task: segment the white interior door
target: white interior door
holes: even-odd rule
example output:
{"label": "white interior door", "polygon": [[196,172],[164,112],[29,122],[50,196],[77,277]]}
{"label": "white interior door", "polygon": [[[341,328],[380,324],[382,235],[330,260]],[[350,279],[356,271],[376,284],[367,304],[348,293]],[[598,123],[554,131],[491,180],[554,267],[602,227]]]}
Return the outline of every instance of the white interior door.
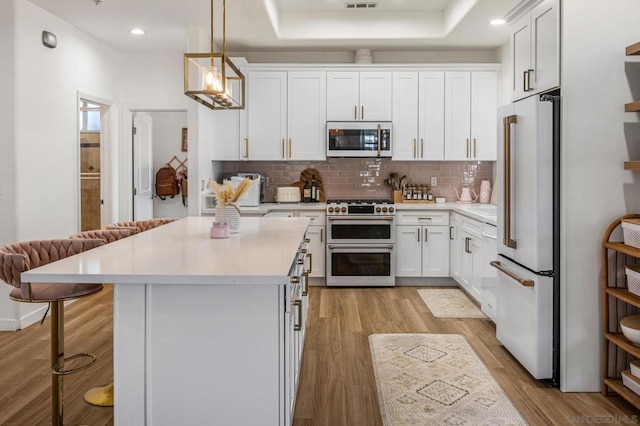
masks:
{"label": "white interior door", "polygon": [[135,112],[133,122],[133,180],[134,184],[133,193],[133,208],[134,220],[144,220],[153,218],[153,186],[154,182],[153,178],[152,119],[151,115],[147,113]]}

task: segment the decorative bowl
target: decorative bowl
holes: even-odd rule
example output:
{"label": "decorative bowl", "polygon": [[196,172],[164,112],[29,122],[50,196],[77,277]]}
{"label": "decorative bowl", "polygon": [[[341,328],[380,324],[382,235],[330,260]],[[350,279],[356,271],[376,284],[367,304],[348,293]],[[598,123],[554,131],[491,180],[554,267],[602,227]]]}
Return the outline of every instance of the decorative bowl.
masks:
{"label": "decorative bowl", "polygon": [[621,320],[620,325],[623,333],[625,337],[635,344],[640,346],[640,315],[634,315],[625,317]]}

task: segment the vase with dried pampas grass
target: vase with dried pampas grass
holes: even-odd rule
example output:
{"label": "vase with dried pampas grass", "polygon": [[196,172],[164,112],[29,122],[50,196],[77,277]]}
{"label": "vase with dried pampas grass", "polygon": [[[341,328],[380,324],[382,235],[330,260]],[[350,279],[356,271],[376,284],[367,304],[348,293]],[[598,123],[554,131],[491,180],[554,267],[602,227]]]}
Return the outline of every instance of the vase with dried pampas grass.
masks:
{"label": "vase with dried pampas grass", "polygon": [[238,233],[240,226],[240,211],[236,204],[236,202],[245,196],[250,186],[254,184],[258,181],[245,178],[235,188],[229,180],[223,180],[222,185],[212,181],[209,185],[216,199],[215,218],[215,222],[227,222],[229,226],[229,233]]}

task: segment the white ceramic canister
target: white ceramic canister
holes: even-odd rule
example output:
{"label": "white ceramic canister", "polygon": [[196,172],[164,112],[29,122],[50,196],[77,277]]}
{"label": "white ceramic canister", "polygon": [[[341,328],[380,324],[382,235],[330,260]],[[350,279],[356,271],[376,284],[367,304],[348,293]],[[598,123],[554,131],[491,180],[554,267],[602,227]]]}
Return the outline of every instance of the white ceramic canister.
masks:
{"label": "white ceramic canister", "polygon": [[491,186],[490,181],[486,180],[481,181],[480,189],[479,202],[485,204],[489,203],[491,198]]}

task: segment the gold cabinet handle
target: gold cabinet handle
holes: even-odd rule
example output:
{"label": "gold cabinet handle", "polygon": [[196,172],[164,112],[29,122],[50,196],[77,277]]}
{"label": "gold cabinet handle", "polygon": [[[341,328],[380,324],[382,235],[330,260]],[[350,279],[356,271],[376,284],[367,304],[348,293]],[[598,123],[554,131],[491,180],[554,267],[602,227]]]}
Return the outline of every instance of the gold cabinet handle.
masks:
{"label": "gold cabinet handle", "polygon": [[528,71],[524,71],[523,74],[523,90],[524,92],[528,92],[529,90],[527,86],[527,79]]}
{"label": "gold cabinet handle", "polygon": [[364,120],[364,106],[361,106],[361,120]]}
{"label": "gold cabinet handle", "polygon": [[469,158],[470,154],[470,142],[468,138],[466,140],[466,158]]}
{"label": "gold cabinet handle", "polygon": [[522,285],[528,287],[534,287],[534,281],[530,280],[524,279],[518,276],[513,272],[507,269],[501,265],[500,261],[490,261],[490,265],[502,272]]}
{"label": "gold cabinet handle", "polygon": [[244,158],[248,158],[249,152],[249,147],[248,138],[244,138],[245,146],[245,153]]}
{"label": "gold cabinet handle", "polygon": [[291,283],[294,284],[299,284],[300,282],[300,277],[292,277],[291,279]]}
{"label": "gold cabinet handle", "polygon": [[324,228],[321,228],[320,231],[320,240],[321,244],[323,242],[323,238]]}
{"label": "gold cabinet handle", "polygon": [[354,106],[354,120],[357,120],[357,106]]}
{"label": "gold cabinet handle", "polygon": [[381,154],[381,126],[379,123],[377,126],[377,139],[378,137],[377,143],[377,147],[378,149],[377,154],[379,158]]}
{"label": "gold cabinet handle", "polygon": [[424,230],[424,241],[425,243],[428,242],[428,228],[425,227]]}
{"label": "gold cabinet handle", "polygon": [[531,87],[531,73],[535,71],[533,69],[529,69],[527,72],[526,76],[527,82],[527,91],[531,91],[533,90]]}
{"label": "gold cabinet handle", "polygon": [[289,138],[289,158],[293,157],[292,156],[292,138]]}
{"label": "gold cabinet handle", "polygon": [[285,159],[285,140],[283,137],[282,142],[282,158]]}
{"label": "gold cabinet handle", "polygon": [[516,241],[511,238],[511,197],[512,193],[511,182],[511,124],[517,124],[517,115],[512,115],[503,118],[503,142],[504,146],[503,173],[503,228],[504,232],[503,237],[503,244],[510,248],[516,249],[517,247]]}
{"label": "gold cabinet handle", "polygon": [[307,273],[311,273],[312,271],[313,263],[313,259],[312,254],[313,253],[309,252],[305,255],[307,255],[309,259],[309,267]]}
{"label": "gold cabinet handle", "polygon": [[473,138],[474,150],[474,158],[477,158],[477,143],[476,138]]}
{"label": "gold cabinet handle", "polygon": [[424,142],[423,138],[420,139],[421,145],[421,154],[420,158],[424,158]]}
{"label": "gold cabinet handle", "polygon": [[302,290],[302,296],[308,296],[309,282],[308,284],[309,276],[309,272],[305,272],[304,275],[304,284]]}
{"label": "gold cabinet handle", "polygon": [[417,142],[416,139],[413,139],[413,156],[415,159],[417,155],[416,150],[417,146]]}

